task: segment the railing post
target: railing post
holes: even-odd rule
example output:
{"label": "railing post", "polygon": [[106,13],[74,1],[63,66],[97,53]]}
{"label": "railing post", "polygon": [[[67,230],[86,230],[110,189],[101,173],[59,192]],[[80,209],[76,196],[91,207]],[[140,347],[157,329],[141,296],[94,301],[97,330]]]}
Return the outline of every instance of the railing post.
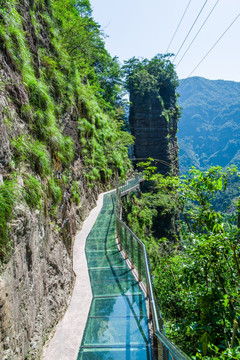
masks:
{"label": "railing post", "polygon": [[149,320],[152,320],[153,326],[153,331],[155,331],[155,327],[154,320],[152,312],[151,294],[150,296],[150,294],[149,281],[147,277],[146,284],[146,289],[147,295],[146,293],[147,297],[149,310]]}
{"label": "railing post", "polygon": [[128,243],[127,238],[127,230],[128,229],[124,228],[125,243],[125,248],[124,249],[125,255],[125,259],[128,259],[128,255],[127,244],[128,246],[127,241]]}
{"label": "railing post", "polygon": [[118,218],[116,219],[116,223],[117,227],[116,225],[117,231],[117,241],[121,252],[123,250],[122,247],[121,231],[121,225]]}
{"label": "railing post", "polygon": [[130,255],[131,259],[130,257],[131,264],[131,268],[134,269],[135,265],[134,267],[134,241],[132,236],[131,236],[130,251]]}
{"label": "railing post", "polygon": [[118,245],[120,243],[119,234],[119,222],[117,217],[116,219],[116,232]]}
{"label": "railing post", "polygon": [[137,271],[138,269],[139,281],[143,280],[142,279],[142,268],[141,253],[141,246],[139,242],[138,245],[138,267]]}
{"label": "railing post", "polygon": [[160,360],[166,360],[168,359],[164,358],[164,353],[163,344],[158,341],[157,342],[157,355],[158,353],[157,359]]}

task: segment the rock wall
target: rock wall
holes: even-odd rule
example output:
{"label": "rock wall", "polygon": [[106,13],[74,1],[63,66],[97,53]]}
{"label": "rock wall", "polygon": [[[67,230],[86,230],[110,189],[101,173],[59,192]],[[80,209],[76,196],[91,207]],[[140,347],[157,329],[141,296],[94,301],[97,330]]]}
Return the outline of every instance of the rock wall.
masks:
{"label": "rock wall", "polygon": [[[136,159],[145,159],[149,157],[159,160],[156,164],[159,172],[163,174],[170,173],[177,175],[179,170],[178,157],[178,148],[176,135],[177,131],[177,119],[173,116],[165,116],[164,111],[163,104],[156,92],[152,92],[140,94],[138,90],[130,92],[130,115],[129,119],[131,131],[135,138],[134,151],[134,155]],[[174,92],[170,98],[171,105],[174,109],[175,103],[175,96]]]}
{"label": "rock wall", "polygon": [[[93,198],[88,198],[82,194],[82,209],[70,208],[67,202],[69,209],[63,212],[59,218],[59,226],[65,227],[65,232],[52,223],[50,218],[45,216],[38,210],[32,211],[21,205],[17,206],[15,213],[15,218],[11,223],[11,234],[14,251],[10,260],[0,275],[0,358],[5,360],[20,359],[38,359],[43,345],[49,333],[64,313],[69,302],[74,280],[74,274],[72,270],[71,250],[76,229],[80,224],[80,220],[84,218],[94,203]],[[61,237],[67,232],[69,239]],[[64,244],[68,243],[68,247]]]}
{"label": "rock wall", "polygon": [[[152,158],[155,160],[151,165],[157,167],[157,172],[164,175],[177,176],[179,172],[177,133],[177,127],[180,111],[176,101],[177,98],[175,93],[178,82],[174,68],[167,56],[159,54],[151,60],[144,59],[140,61],[135,58],[129,59],[127,70],[127,84],[130,95],[130,111],[129,120],[131,132],[135,138],[134,151],[134,155],[136,163]],[[165,237],[172,241],[176,241],[177,225],[178,214],[173,210],[167,210],[159,203],[156,207],[157,215],[152,218],[153,225],[151,229],[155,238]],[[141,186],[141,192],[154,192],[154,182],[144,182]]]}
{"label": "rock wall", "polygon": [[[29,112],[31,103],[30,98],[31,94],[23,82],[22,76],[6,46],[0,38],[0,185],[8,182],[14,172],[17,179],[19,189],[25,189],[24,178],[26,174],[34,175],[41,185],[43,190],[43,199],[41,208],[28,207],[21,197],[13,209],[13,215],[8,225],[9,229],[7,241],[9,246],[7,255],[3,256],[2,248],[1,227],[0,231],[0,359],[7,360],[39,359],[43,345],[49,334],[62,316],[69,302],[74,282],[74,274],[72,268],[72,248],[76,232],[96,201],[97,195],[104,185],[99,182],[90,187],[84,175],[84,161],[81,155],[81,150],[77,120],[85,109],[82,103],[77,107],[75,103],[66,108],[58,117],[59,127],[64,135],[70,135],[74,141],[75,153],[74,161],[64,169],[67,175],[67,182],[62,179],[56,180],[55,172],[57,167],[53,168],[51,175],[43,177],[34,167],[34,160],[31,165],[27,160],[19,164],[15,161],[16,153],[11,141],[23,134],[38,140],[37,130],[34,126],[35,107]],[[34,4],[32,0],[18,1],[18,12],[22,17],[23,30],[28,40],[29,50],[33,57],[35,73],[38,79],[40,72],[40,61],[38,55],[39,47],[44,47],[51,51],[51,39],[39,11],[38,15],[38,37],[36,34],[30,14]],[[53,198],[49,192],[48,181],[52,178],[62,191],[61,201],[53,212]],[[80,201],[73,201],[73,182],[78,184],[77,191]],[[0,15],[1,22],[5,13],[10,16],[7,10]],[[60,94],[57,100],[61,104]]]}
{"label": "rock wall", "polygon": [[[44,342],[50,332],[62,316],[68,304],[74,282],[74,274],[72,268],[71,252],[76,232],[81,226],[83,220],[94,205],[97,194],[96,189],[90,191],[82,172],[82,162],[78,157],[72,165],[70,170],[71,174],[64,191],[58,214],[53,217],[51,213],[51,203],[45,195],[44,209],[31,209],[22,202],[18,203],[14,210],[14,216],[9,225],[10,231],[8,235],[13,253],[9,255],[9,262],[0,266],[0,358],[4,360],[31,359],[38,359]],[[20,77],[8,64],[5,60],[4,54],[0,52],[0,59],[1,65],[0,76],[9,87],[0,89],[0,169],[3,182],[7,181],[10,171],[10,163],[13,157],[10,139],[16,136],[21,132],[27,132],[28,125],[19,114],[19,104],[13,103],[11,94],[14,86],[21,92],[21,96],[15,98],[19,101],[27,101],[28,95],[22,86]],[[77,205],[71,200],[71,187],[73,179],[81,184],[79,188],[79,195],[81,199],[81,204]],[[20,187],[24,187],[24,181],[19,174],[18,181]],[[76,123],[73,116],[68,113],[69,122]],[[66,120],[65,125],[69,129]],[[25,172],[30,171],[26,167]],[[11,124],[8,123],[11,117]],[[59,183],[63,182],[60,178]]]}

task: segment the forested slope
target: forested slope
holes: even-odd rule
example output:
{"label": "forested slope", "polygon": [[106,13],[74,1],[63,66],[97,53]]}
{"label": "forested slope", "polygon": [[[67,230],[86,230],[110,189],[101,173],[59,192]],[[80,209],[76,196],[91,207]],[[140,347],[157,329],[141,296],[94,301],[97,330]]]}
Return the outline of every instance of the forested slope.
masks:
{"label": "forested slope", "polygon": [[107,53],[99,27],[92,18],[89,0],[11,0],[0,4],[0,182],[0,258],[1,264],[0,287],[0,357],[6,359],[38,358],[44,340],[63,313],[68,301],[74,279],[71,260],[72,245],[77,228],[95,202],[98,193],[120,177],[124,177],[130,168],[126,146],[131,143],[131,135],[122,131],[121,72],[117,61]]}
{"label": "forested slope", "polygon": [[181,80],[179,90],[180,97],[179,104],[182,108],[182,115],[179,124],[178,140],[180,149],[179,152],[180,168],[182,173],[186,173],[191,166],[195,166],[200,169],[205,169],[211,166],[219,165],[224,167],[232,164],[239,165],[240,161],[240,83],[231,81],[217,80],[209,80],[199,77],[193,77],[185,80]]}

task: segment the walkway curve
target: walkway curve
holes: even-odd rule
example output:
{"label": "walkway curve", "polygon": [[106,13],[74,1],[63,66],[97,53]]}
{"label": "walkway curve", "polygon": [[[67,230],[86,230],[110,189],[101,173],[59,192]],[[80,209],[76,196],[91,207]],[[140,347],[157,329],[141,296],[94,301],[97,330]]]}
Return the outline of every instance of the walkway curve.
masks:
{"label": "walkway curve", "polygon": [[45,345],[42,356],[42,360],[72,360],[77,358],[78,353],[87,320],[92,298],[92,293],[86,257],[85,254],[85,245],[87,237],[102,208],[104,195],[111,192],[101,193],[98,198],[96,207],[92,209],[89,215],[85,220],[81,231],[77,234],[74,245],[73,252],[73,268],[76,278],[70,304],[62,320],[58,324],[54,335],[51,341]]}

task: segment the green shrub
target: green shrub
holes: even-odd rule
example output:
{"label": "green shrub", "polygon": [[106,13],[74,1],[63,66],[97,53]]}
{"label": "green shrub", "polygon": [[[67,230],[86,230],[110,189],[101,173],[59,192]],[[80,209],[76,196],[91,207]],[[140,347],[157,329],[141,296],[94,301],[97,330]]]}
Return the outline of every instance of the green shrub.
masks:
{"label": "green shrub", "polygon": [[72,195],[71,197],[76,204],[79,205],[81,201],[79,193],[79,182],[77,181],[73,181],[72,186]]}
{"label": "green shrub", "polygon": [[43,176],[49,175],[51,172],[51,162],[50,157],[45,145],[39,141],[37,139],[32,145],[31,149],[32,151],[32,155],[33,163],[35,164],[35,168],[40,175]]}
{"label": "green shrub", "polygon": [[58,137],[58,145],[57,147],[58,151],[58,155],[64,165],[68,165],[69,164],[73,161],[74,157],[74,143],[72,138],[67,136],[62,136],[59,132]]}
{"label": "green shrub", "polygon": [[1,208],[0,215],[0,260],[3,260],[6,256],[9,250],[11,245],[9,239],[7,238],[8,228],[7,222],[13,217],[13,212],[15,203],[20,197],[20,192],[19,187],[15,179],[10,181],[7,181],[0,185],[0,210]]}
{"label": "green shrub", "polygon": [[51,173],[51,160],[49,154],[45,145],[41,142],[30,137],[31,136],[20,135],[19,137],[12,140],[11,142],[16,151],[18,161],[28,162],[34,170],[38,172],[43,177]]}
{"label": "green shrub", "polygon": [[25,187],[24,196],[26,202],[30,208],[34,208],[41,207],[42,203],[42,188],[41,184],[37,179],[37,178],[30,174],[28,174],[25,176],[24,183]]}
{"label": "green shrub", "polygon": [[49,196],[50,196],[52,200],[53,208],[54,208],[61,202],[62,198],[62,191],[59,185],[57,184],[55,179],[54,178],[50,178],[48,181],[48,188]]}
{"label": "green shrub", "polygon": [[30,104],[44,111],[49,110],[53,110],[53,101],[49,95],[49,91],[45,83],[38,79],[34,76],[30,74],[25,74],[24,79],[25,82],[27,86],[29,93],[29,98]]}

